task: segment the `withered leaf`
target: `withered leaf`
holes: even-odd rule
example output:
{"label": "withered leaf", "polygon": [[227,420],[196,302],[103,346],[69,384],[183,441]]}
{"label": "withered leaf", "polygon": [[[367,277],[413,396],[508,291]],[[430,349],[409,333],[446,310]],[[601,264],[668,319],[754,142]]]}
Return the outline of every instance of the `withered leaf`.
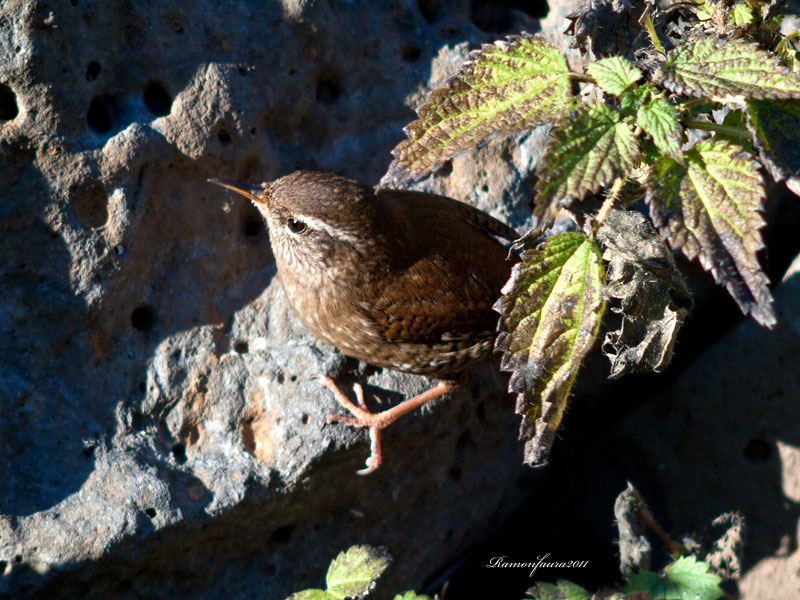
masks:
{"label": "withered leaf", "polygon": [[609,310],[619,315],[618,327],[608,332],[603,343],[603,350],[611,362],[611,379],[633,372],[660,372],[668,365],[672,357],[677,334],[692,304],[691,293],[676,266],[672,253],[659,236],[645,216],[637,212],[612,209],[597,232],[597,239],[604,251],[603,258],[607,265],[606,282],[606,295],[617,301]]}

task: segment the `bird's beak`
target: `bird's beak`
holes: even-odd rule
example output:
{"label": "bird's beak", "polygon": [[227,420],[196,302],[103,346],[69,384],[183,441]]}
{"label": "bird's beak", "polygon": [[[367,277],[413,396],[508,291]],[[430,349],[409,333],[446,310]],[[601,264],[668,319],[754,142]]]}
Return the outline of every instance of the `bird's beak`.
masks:
{"label": "bird's beak", "polygon": [[242,184],[231,180],[217,178],[207,179],[208,182],[216,184],[234,191],[246,197],[259,205],[266,205],[267,196],[266,196],[264,188],[260,186]]}

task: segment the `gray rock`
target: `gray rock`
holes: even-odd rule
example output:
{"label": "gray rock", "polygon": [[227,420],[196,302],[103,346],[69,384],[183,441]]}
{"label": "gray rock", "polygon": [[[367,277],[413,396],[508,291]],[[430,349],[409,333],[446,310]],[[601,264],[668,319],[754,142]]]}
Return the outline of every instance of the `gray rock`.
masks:
{"label": "gray rock", "polygon": [[[264,228],[253,207],[205,183],[213,175],[261,182],[300,168],[332,169],[368,183],[377,181],[428,86],[453,72],[471,44],[500,37],[473,25],[468,2],[302,2],[222,4],[200,0],[165,9],[160,3],[45,3],[17,0],[0,5],[0,266],[3,282],[0,303],[0,453],[0,594],[15,597],[275,598],[321,582],[328,561],[356,542],[387,546],[395,560],[375,596],[379,598],[420,583],[493,528],[528,492],[514,485],[524,476],[511,399],[504,393],[505,381],[491,365],[472,371],[467,387],[393,427],[384,438],[386,464],[368,479],[354,476],[368,454],[364,432],[323,422],[338,406],[310,375],[333,372],[344,386],[357,379],[375,396],[391,402],[429,387],[430,380],[360,366],[310,337],[291,313],[277,282]],[[424,184],[483,207],[519,227],[529,213],[519,170],[538,159],[545,131],[538,129],[454,161],[453,174]],[[509,30],[538,30],[538,22],[512,10]],[[559,39],[560,20],[546,34]],[[498,149],[513,160],[496,161]]]}
{"label": "gray rock", "polygon": [[800,509],[800,383],[797,366],[800,362],[800,260],[798,256],[775,291],[778,324],[772,332],[747,319],[685,370],[675,383],[631,415],[616,435],[636,443],[630,451],[647,457],[656,468],[650,473],[661,491],[660,500],[675,532],[689,531],[727,511],[741,512],[745,521],[743,576],[740,586],[743,599],[796,597],[798,582],[796,538]]}

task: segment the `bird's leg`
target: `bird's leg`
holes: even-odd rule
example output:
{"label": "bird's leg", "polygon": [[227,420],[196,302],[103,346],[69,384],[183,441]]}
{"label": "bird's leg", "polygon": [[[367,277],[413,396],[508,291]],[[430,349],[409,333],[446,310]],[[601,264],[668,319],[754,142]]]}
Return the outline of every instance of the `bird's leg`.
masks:
{"label": "bird's leg", "polygon": [[402,416],[414,410],[429,401],[445,394],[453,390],[455,386],[453,382],[447,381],[441,381],[434,387],[389,409],[376,413],[369,412],[364,401],[362,387],[357,383],[353,385],[358,405],[353,404],[338,388],[330,377],[319,377],[321,383],[331,391],[339,404],[354,416],[350,417],[331,415],[327,416],[327,422],[342,422],[355,427],[364,427],[369,429],[370,445],[370,455],[366,462],[366,468],[357,472],[362,475],[369,474],[378,468],[382,462],[380,432]]}

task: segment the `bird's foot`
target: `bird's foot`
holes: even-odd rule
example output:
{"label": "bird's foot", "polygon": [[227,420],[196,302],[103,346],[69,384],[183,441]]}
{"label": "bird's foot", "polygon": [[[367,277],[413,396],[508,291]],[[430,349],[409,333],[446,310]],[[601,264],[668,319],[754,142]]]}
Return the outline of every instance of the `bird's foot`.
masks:
{"label": "bird's foot", "polygon": [[330,377],[319,377],[320,382],[332,392],[337,402],[353,416],[328,415],[327,423],[340,422],[356,427],[368,428],[370,440],[370,455],[367,459],[365,468],[356,472],[362,476],[374,472],[382,463],[380,432],[402,416],[421,406],[425,403],[452,390],[454,386],[451,382],[440,382],[433,388],[382,412],[376,413],[370,413],[363,398],[363,388],[357,382],[353,386],[357,401],[357,405],[352,403],[338,388]]}

